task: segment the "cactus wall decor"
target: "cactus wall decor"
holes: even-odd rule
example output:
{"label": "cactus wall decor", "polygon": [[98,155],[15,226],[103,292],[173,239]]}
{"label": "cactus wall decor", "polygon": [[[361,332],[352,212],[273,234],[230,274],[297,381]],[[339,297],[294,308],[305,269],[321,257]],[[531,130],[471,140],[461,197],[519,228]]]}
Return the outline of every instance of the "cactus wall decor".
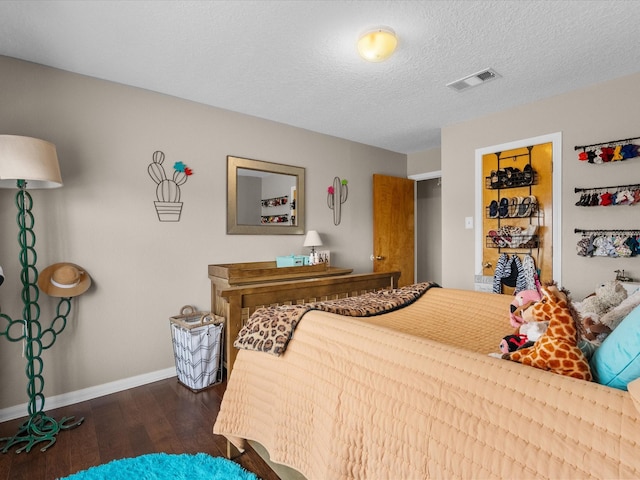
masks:
{"label": "cactus wall decor", "polygon": [[339,225],[341,221],[341,204],[346,202],[348,195],[348,181],[345,179],[341,179],[338,177],[334,177],[333,185],[328,187],[328,192],[327,201],[328,205],[333,211],[334,225]]}
{"label": "cactus wall decor", "polygon": [[194,172],[181,161],[176,162],[173,167],[174,171],[172,179],[168,179],[163,165],[165,158],[164,152],[159,151],[155,151],[152,156],[152,162],[148,167],[148,172],[153,181],[157,184],[156,191],[156,200],[154,203],[157,213],[159,221],[166,222],[178,222],[180,218],[182,207],[180,185],[181,187]]}

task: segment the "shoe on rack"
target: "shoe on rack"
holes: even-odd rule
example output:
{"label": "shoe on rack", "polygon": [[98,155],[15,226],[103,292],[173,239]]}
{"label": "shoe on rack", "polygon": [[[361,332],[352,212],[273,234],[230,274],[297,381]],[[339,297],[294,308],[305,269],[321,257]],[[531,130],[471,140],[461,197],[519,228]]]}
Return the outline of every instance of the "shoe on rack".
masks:
{"label": "shoe on rack", "polygon": [[520,205],[523,200],[523,197],[513,197],[509,199],[509,217],[516,217],[518,216],[519,208]]}
{"label": "shoe on rack", "polygon": [[499,208],[498,202],[496,200],[492,200],[488,208],[489,214],[488,213],[489,218],[498,218],[498,214]]}
{"label": "shoe on rack", "polygon": [[522,230],[521,234],[519,237],[519,246],[522,247],[528,244],[533,238],[537,231],[538,227],[539,226],[531,224],[526,229]]}
{"label": "shoe on rack", "polygon": [[505,218],[509,216],[509,199],[505,197],[501,199],[500,200],[498,212],[500,218]]}
{"label": "shoe on rack", "polygon": [[534,177],[534,171],[531,165],[527,164],[523,169],[523,185],[530,185],[533,183]]}

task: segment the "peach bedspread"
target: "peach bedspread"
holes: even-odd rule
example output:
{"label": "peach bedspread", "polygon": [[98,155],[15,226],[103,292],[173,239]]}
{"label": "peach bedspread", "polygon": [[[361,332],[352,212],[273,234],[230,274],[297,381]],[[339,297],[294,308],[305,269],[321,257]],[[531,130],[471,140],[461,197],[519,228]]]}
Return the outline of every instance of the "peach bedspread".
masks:
{"label": "peach bedspread", "polygon": [[629,393],[487,356],[496,350],[501,337],[509,333],[508,306],[512,297],[485,293],[433,288],[411,306],[381,316],[357,319],[316,311],[305,314],[283,357],[243,350],[239,352],[213,431],[225,436],[241,449],[245,439],[259,441],[269,452],[271,460],[292,467],[311,479],[536,478],[640,478],[640,415]]}

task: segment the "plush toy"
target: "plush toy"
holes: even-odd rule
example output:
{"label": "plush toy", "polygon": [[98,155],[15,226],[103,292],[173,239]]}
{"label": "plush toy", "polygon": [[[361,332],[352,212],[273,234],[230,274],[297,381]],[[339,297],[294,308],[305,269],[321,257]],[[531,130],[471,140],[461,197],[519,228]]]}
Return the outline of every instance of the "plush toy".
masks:
{"label": "plush toy", "polygon": [[558,288],[554,282],[542,287],[542,298],[530,308],[532,317],[538,321],[548,321],[549,325],[544,333],[532,346],[504,354],[502,358],[556,373],[584,380],[591,381],[592,377],[589,364],[583,352],[578,348],[580,323],[579,316],[573,307],[569,298],[568,291]]}
{"label": "plush toy", "polygon": [[541,298],[538,290],[523,290],[516,294],[510,306],[510,323],[517,329],[514,333],[504,337],[498,347],[502,353],[508,353],[523,348],[531,346],[540,336],[544,331],[548,322],[542,327],[538,322],[532,321],[532,325],[528,325],[528,320],[524,318],[528,309]]}
{"label": "plush toy", "polygon": [[509,335],[505,336],[500,343],[499,348],[502,353],[508,353],[519,349],[528,347],[533,345],[533,343],[539,339],[546,330],[548,326],[548,322],[540,322],[533,321],[523,323],[520,327],[517,334]]}
{"label": "plush toy", "polygon": [[611,330],[615,329],[626,316],[640,304],[640,289],[629,296],[618,305],[607,312],[600,319],[601,323],[608,326]]}
{"label": "plush toy", "polygon": [[578,302],[573,305],[576,309],[583,317],[589,314],[603,315],[626,299],[628,295],[627,291],[620,281],[614,280],[600,285],[596,290],[595,294],[588,296],[582,302]]}
{"label": "plush toy", "polygon": [[502,353],[507,353],[515,351],[520,348],[522,348],[529,343],[526,335],[506,335],[500,343],[499,348]]}
{"label": "plush toy", "polygon": [[[549,323],[548,321],[528,321],[521,326],[519,330],[520,334],[526,335],[527,339],[532,342],[536,341],[544,334],[548,327]],[[530,311],[530,309],[527,310]]]}
{"label": "plush toy", "polygon": [[513,327],[518,328],[524,323],[522,316],[522,312],[528,309],[531,305],[540,300],[540,293],[536,290],[524,290],[516,294],[515,297],[510,306],[510,322]]}
{"label": "plush toy", "polygon": [[621,282],[614,280],[603,284],[599,286],[594,294],[585,298],[582,302],[578,302],[573,304],[580,315],[582,324],[584,331],[584,338],[596,345],[600,345],[620,321],[610,317],[606,323],[602,321],[604,315],[616,308],[627,298],[628,294]]}
{"label": "plush toy", "polygon": [[584,331],[584,338],[595,345],[600,345],[611,332],[611,328],[605,325],[600,322],[600,316],[596,314],[588,314],[581,318]]}

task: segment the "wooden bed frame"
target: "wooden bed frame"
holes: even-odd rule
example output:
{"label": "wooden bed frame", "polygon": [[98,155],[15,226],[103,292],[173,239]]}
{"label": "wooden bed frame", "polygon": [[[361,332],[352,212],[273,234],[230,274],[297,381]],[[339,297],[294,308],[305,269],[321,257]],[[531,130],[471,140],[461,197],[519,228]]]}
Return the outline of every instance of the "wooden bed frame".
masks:
{"label": "wooden bed frame", "polygon": [[212,281],[212,311],[226,319],[225,326],[225,364],[228,377],[232,370],[237,353],[233,343],[243,325],[257,308],[264,306],[287,304],[296,304],[342,298],[358,295],[372,291],[397,287],[400,272],[393,272],[358,274],[352,274],[254,284],[218,289],[214,285],[214,279],[210,277]]}

